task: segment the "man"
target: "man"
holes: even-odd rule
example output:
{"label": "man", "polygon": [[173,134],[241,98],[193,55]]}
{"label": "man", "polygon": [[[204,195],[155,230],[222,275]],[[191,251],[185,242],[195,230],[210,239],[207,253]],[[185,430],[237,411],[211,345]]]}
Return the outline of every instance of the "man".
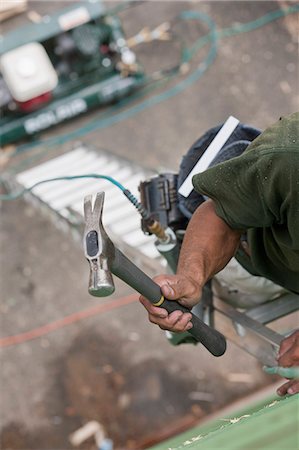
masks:
{"label": "man", "polygon": [[[280,291],[287,290],[299,294],[299,112],[282,118],[253,141],[242,155],[219,164],[193,177],[194,189],[209,198],[197,208],[188,225],[181,251],[176,275],[161,275],[155,279],[166,298],[176,300],[190,309],[197,303],[205,283],[225,268],[234,256],[242,268],[258,279],[265,279]],[[162,308],[155,307],[142,296],[140,300],[148,312],[150,321],[158,325],[163,329],[178,332],[188,331],[192,326],[190,314],[177,311],[169,314]],[[299,329],[282,342],[277,358],[278,365],[287,367],[299,366]],[[281,386],[277,391],[279,395],[299,393],[299,380],[294,379]]]}

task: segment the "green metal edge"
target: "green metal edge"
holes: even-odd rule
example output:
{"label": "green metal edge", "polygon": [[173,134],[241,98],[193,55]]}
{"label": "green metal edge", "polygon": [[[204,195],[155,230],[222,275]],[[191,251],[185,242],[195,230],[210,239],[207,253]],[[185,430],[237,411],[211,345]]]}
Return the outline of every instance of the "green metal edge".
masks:
{"label": "green metal edge", "polygon": [[151,448],[151,450],[180,450],[185,449],[212,450],[251,450],[255,449],[264,450],[297,450],[299,447],[299,394],[282,399],[269,398],[262,403],[258,403],[247,409],[237,412],[233,415],[216,420],[203,426],[199,426]]}

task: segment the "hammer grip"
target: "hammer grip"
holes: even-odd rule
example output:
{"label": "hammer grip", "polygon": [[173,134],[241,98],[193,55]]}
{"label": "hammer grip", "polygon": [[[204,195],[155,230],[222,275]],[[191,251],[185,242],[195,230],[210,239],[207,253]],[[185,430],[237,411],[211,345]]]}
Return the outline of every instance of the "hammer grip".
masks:
{"label": "hammer grip", "polygon": [[[161,293],[160,286],[158,285],[123,254],[122,252],[115,248],[115,257],[112,266],[112,272],[130,286],[154,304],[159,302],[161,298]],[[215,356],[219,356],[223,355],[226,349],[226,341],[223,335],[216,330],[210,327],[196,316],[193,313],[191,321],[193,326],[189,331],[189,333],[205,346],[209,352]],[[170,313],[176,310],[180,310],[185,313],[186,312],[190,313],[190,310],[175,301],[165,299],[161,305],[161,307],[165,309]]]}

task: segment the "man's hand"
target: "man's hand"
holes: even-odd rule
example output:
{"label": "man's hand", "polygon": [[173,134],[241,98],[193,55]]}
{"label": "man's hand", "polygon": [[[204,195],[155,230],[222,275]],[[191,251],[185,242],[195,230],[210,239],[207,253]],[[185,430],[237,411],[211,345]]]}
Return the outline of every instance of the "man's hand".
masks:
{"label": "man's hand", "polygon": [[[288,337],[281,342],[280,348],[277,360],[278,360],[278,365],[284,367],[288,367],[299,366],[299,330],[297,330]],[[299,393],[299,379],[292,379],[286,383],[281,386],[277,391],[277,395],[283,396],[287,394],[294,394]]]}
{"label": "man's hand", "polygon": [[[170,300],[176,300],[181,304],[191,310],[194,305],[200,300],[202,288],[207,281],[216,273],[225,266],[235,253],[239,245],[241,231],[230,228],[223,219],[217,216],[214,204],[212,200],[207,200],[200,205],[194,213],[187,227],[180,253],[177,271],[177,275],[165,275],[154,278],[161,287],[162,292],[165,297]],[[168,314],[166,310],[161,307],[155,307],[143,297],[139,299],[149,313],[149,320],[158,325],[163,329],[176,332],[184,332],[192,327],[191,321],[191,314],[182,312],[178,310]]]}
{"label": "man's hand", "polygon": [[[201,296],[201,286],[192,279],[181,275],[161,275],[153,279],[161,288],[162,293],[164,297],[170,300],[177,300],[178,302],[191,310],[194,305],[197,304]],[[180,311],[175,311],[170,314],[162,307],[154,307],[147,299],[141,296],[140,301],[148,312],[150,322],[157,324],[161,329],[176,332],[183,332],[188,330],[193,327],[190,321],[192,317],[190,313],[184,313]]]}

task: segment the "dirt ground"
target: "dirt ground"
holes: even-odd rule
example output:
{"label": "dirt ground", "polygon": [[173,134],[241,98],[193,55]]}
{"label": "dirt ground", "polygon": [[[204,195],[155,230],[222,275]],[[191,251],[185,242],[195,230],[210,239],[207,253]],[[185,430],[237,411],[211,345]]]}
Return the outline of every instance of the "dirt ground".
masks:
{"label": "dirt ground", "polygon": [[[116,280],[116,292],[110,299],[93,299],[87,294],[88,268],[79,242],[74,241],[70,231],[64,231],[37,205],[21,199],[13,202],[2,202],[0,230],[1,296],[1,337],[21,334],[40,327],[41,335],[31,341],[28,334],[22,343],[1,347],[1,449],[6,450],[70,450],[69,435],[88,421],[95,420],[102,424],[115,449],[131,450],[145,448],[196,423],[208,414],[278,379],[264,374],[258,362],[230,343],[224,357],[216,359],[200,346],[170,347],[163,332],[148,322],[144,311],[136,300],[123,306],[110,307],[117,299],[132,296],[132,290]],[[263,129],[282,115],[298,110],[298,63],[296,49],[296,17],[290,16],[250,33],[223,40],[219,47],[217,59],[203,78],[179,95],[109,128],[82,137],[84,143],[104,148],[152,169],[167,167],[177,170],[181,158],[191,144],[207,129],[223,121],[231,114],[245,122]],[[221,29],[238,22],[246,22],[292,2],[157,2],[145,3],[120,14],[127,35],[132,35],[147,24],[153,27],[187,9],[202,11],[210,15]],[[176,50],[157,44],[154,48],[141,46],[138,55],[149,70],[169,58],[177,56]],[[68,132],[89,121],[96,113],[91,114],[46,134],[52,136],[59,132]],[[29,2],[31,7],[45,14],[58,8],[57,2]],[[27,16],[23,14],[3,24],[4,32],[25,22]],[[72,323],[65,320],[51,332],[44,326],[75,314]],[[78,448],[89,450],[97,449],[91,438]],[[100,302],[104,308],[85,318],[82,312],[98,307]],[[72,147],[70,143],[53,150],[53,155]],[[191,29],[191,36],[205,31],[197,26]],[[13,160],[8,167],[13,168],[19,161]]]}
{"label": "dirt ground", "polygon": [[[2,362],[1,383],[2,449],[70,449],[68,435],[90,420],[98,420],[105,428],[108,436],[114,440],[115,448],[140,449],[155,441],[168,430],[170,434],[195,423],[207,414],[273,381],[264,374],[256,361],[230,344],[227,353],[217,360],[203,348],[191,346],[171,347],[166,340],[163,332],[148,323],[143,309],[136,301],[131,304],[86,318],[35,339],[1,349]],[[117,282],[116,294],[110,299],[93,299],[87,295],[87,263],[83,260],[81,248],[67,235],[57,230],[54,224],[34,207],[20,200],[17,204],[23,215],[21,228],[14,202],[2,206],[2,255],[6,255],[2,265],[2,278],[6,294],[5,300],[1,305],[1,336],[19,334],[97,305],[99,301],[108,305],[118,298],[130,294],[132,290]],[[79,448],[94,449],[92,441]],[[13,241],[9,237],[17,234],[19,239]]]}

